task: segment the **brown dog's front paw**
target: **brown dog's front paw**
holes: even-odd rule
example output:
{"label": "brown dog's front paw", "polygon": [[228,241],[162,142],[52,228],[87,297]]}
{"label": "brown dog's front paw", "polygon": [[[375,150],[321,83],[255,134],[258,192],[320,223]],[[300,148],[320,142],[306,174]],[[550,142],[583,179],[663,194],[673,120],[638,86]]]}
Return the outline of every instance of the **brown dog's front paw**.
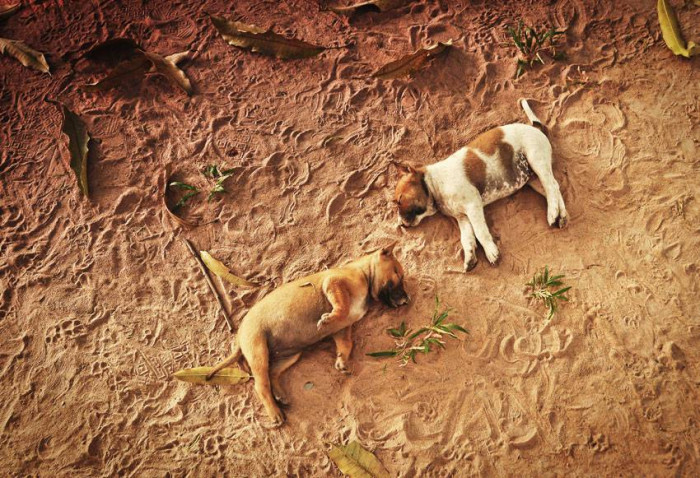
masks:
{"label": "brown dog's front paw", "polygon": [[317,323],[317,328],[320,329],[327,323],[329,322],[330,318],[330,313],[324,313],[321,317],[319,321]]}
{"label": "brown dog's front paw", "polygon": [[336,360],[335,365],[336,370],[340,371],[341,373],[349,375],[350,373],[343,358],[339,356]]}
{"label": "brown dog's front paw", "polygon": [[284,414],[281,409],[277,408],[273,410],[268,411],[268,415],[270,416],[272,424],[272,426],[276,428],[281,426],[284,422],[285,418]]}

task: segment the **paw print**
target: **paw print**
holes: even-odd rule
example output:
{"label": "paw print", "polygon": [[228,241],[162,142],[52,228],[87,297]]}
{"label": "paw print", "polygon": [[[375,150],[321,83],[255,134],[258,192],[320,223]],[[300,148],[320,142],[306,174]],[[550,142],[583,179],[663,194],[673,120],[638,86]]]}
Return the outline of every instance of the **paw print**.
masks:
{"label": "paw print", "polygon": [[52,327],[47,330],[45,340],[47,344],[53,344],[62,339],[69,340],[80,338],[86,334],[86,329],[83,323],[76,319],[67,319]]}
{"label": "paw print", "polygon": [[226,441],[222,436],[218,435],[214,435],[206,438],[202,441],[202,446],[204,454],[211,456],[221,456],[226,446]]}

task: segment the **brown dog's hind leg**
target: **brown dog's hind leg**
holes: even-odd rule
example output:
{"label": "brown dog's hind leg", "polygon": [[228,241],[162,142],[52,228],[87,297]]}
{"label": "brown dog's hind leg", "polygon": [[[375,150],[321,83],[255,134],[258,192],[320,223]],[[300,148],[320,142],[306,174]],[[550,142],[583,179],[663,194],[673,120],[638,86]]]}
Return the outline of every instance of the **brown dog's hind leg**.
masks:
{"label": "brown dog's hind leg", "polygon": [[288,401],[279,381],[281,374],[298,361],[302,354],[302,351],[296,354],[291,356],[278,359],[272,363],[269,374],[270,376],[271,385],[274,397],[280,403],[284,405],[288,405]]}
{"label": "brown dog's hind leg", "polygon": [[214,375],[224,368],[235,363],[240,359],[241,353],[240,347],[238,345],[235,341],[233,348],[233,353],[225,359],[219,364],[207,375],[206,380],[210,380]]}
{"label": "brown dog's hind leg", "polygon": [[242,344],[243,353],[250,367],[255,383],[255,389],[274,425],[279,427],[284,421],[284,415],[275,401],[271,389],[269,363],[269,351],[265,334],[260,334],[249,339],[246,343]]}
{"label": "brown dog's hind leg", "polygon": [[337,332],[333,336],[336,347],[337,356],[335,364],[335,368],[343,373],[348,374],[350,373],[347,368],[347,362],[349,359],[353,346],[351,334],[351,326],[349,326]]}
{"label": "brown dog's hind leg", "polygon": [[322,288],[325,295],[332,307],[332,312],[323,314],[317,324],[319,330],[323,325],[336,320],[344,320],[348,316],[350,305],[350,298],[342,278],[330,276],[326,278],[323,283]]}

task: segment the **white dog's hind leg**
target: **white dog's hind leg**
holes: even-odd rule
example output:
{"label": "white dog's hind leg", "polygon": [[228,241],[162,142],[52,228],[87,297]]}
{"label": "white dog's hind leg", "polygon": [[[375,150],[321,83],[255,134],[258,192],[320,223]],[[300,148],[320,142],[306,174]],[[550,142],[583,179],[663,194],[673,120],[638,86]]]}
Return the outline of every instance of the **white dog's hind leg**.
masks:
{"label": "white dog's hind leg", "polygon": [[528,162],[538,178],[541,186],[544,191],[540,191],[536,184],[533,184],[534,180],[531,180],[529,184],[537,191],[546,196],[548,209],[547,214],[548,225],[552,226],[557,225],[561,228],[565,227],[568,221],[568,215],[559,185],[553,174],[551,164],[551,150],[547,152],[538,151],[537,153],[531,153],[527,154]]}
{"label": "white dog's hind leg", "polygon": [[464,254],[464,271],[467,272],[473,269],[477,265],[476,248],[476,240],[473,229],[469,220],[466,216],[458,218],[458,223],[461,235],[461,242]]}
{"label": "white dog's hind leg", "polygon": [[491,235],[486,222],[483,210],[483,204],[480,200],[477,202],[473,202],[467,205],[466,212],[476,237],[483,248],[487,258],[491,264],[495,264],[499,257],[499,251]]}

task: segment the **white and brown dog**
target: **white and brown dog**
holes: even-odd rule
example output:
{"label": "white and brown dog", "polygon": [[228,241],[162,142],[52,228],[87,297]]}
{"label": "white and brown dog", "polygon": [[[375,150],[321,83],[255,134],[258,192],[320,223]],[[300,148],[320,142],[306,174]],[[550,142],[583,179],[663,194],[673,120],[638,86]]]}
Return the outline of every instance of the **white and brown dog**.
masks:
{"label": "white and brown dog", "polygon": [[461,241],[464,252],[464,268],[466,272],[476,266],[476,239],[481,244],[488,260],[493,264],[499,259],[499,251],[489,231],[484,215],[484,206],[513,193],[527,184],[547,198],[547,219],[550,226],[558,225],[561,229],[567,224],[568,216],[560,189],[552,171],[552,149],[544,127],[524,98],[520,103],[532,125],[516,123],[494,128],[482,134],[470,143],[440,162],[423,167],[399,166],[403,174],[396,187],[394,200],[398,207],[401,226],[417,226],[422,219],[439,211],[456,219],[461,232]]}

